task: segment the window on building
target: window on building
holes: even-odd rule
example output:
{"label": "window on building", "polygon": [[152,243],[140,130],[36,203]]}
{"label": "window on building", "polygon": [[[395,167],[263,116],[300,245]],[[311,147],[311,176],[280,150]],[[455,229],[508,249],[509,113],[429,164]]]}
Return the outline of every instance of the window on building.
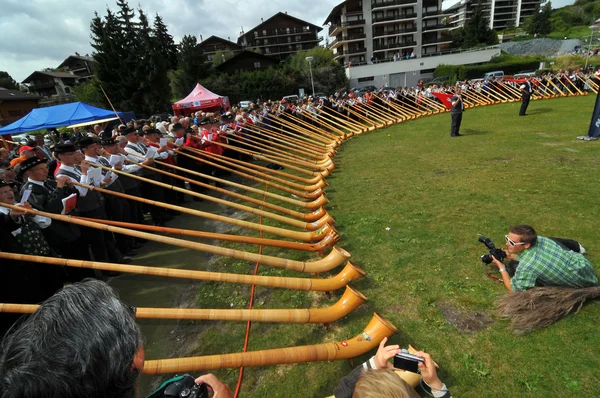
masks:
{"label": "window on building", "polygon": [[302,45],[301,44],[297,44],[296,47],[297,50],[302,50]]}
{"label": "window on building", "polygon": [[365,82],[374,81],[374,76],[370,76],[366,77],[358,78],[358,82],[360,83]]}
{"label": "window on building", "polygon": [[288,43],[291,43],[292,41],[292,40],[291,36],[288,36],[287,39]]}
{"label": "window on building", "polygon": [[267,35],[267,31],[265,30],[262,31],[263,36],[266,36]]}
{"label": "window on building", "polygon": [[298,42],[299,41],[301,41],[302,37],[300,36],[295,36],[295,40]]}
{"label": "window on building", "polygon": [[270,49],[269,48],[265,48],[265,50],[264,48],[265,54],[270,54]]}
{"label": "window on building", "polygon": [[259,61],[255,62],[254,63],[254,68],[260,68],[261,66]]}
{"label": "window on building", "polygon": [[290,29],[288,26],[286,29],[286,33],[290,34],[288,33],[290,33]]}
{"label": "window on building", "polygon": [[267,45],[269,44],[269,40],[268,39],[264,39],[264,44]]}
{"label": "window on building", "polygon": [[8,110],[8,116],[11,117],[17,117],[23,115],[23,112],[20,110]]}
{"label": "window on building", "polygon": [[254,31],[254,34],[255,38],[258,37],[258,31]]}

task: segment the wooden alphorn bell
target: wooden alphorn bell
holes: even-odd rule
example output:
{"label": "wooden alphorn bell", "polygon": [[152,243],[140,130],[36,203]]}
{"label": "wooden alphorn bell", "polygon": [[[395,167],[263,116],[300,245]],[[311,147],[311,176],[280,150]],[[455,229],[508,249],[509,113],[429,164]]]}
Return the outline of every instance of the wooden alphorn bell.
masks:
{"label": "wooden alphorn bell", "polygon": [[152,234],[129,229],[112,226],[80,219],[68,216],[38,211],[32,209],[28,209],[7,204],[3,204],[3,207],[31,214],[44,216],[56,220],[110,232],[131,236],[137,238],[150,240],[162,243],[194,250],[256,263],[257,262],[269,266],[303,272],[309,272],[313,273],[329,271],[339,266],[350,257],[350,254],[341,248],[335,247],[325,258],[316,261],[306,262],[286,259],[278,257],[262,255],[248,252],[220,247],[186,240]]}
{"label": "wooden alphorn bell", "polygon": [[[333,306],[322,308],[292,309],[206,309],[184,308],[151,308],[135,307],[135,315],[136,319],[160,319],[185,320],[232,321],[272,322],[285,323],[318,323],[329,324],[345,317],[367,300],[365,296],[353,288],[346,286],[346,290],[339,300]],[[0,312],[32,314],[41,306],[30,304],[0,303]]]}
{"label": "wooden alphorn bell", "polygon": [[92,269],[103,271],[110,271],[142,275],[149,275],[162,277],[186,279],[261,286],[296,290],[329,292],[337,290],[348,285],[349,282],[362,278],[365,274],[363,270],[349,262],[345,266],[339,273],[328,278],[307,278],[249,275],[229,273],[201,271],[173,268],[118,264],[50,257],[27,255],[14,253],[0,252],[0,258],[8,260],[32,262],[57,266]]}
{"label": "wooden alphorn bell", "polygon": [[339,360],[340,359],[347,359],[359,356],[375,348],[383,338],[389,337],[397,331],[396,327],[387,320],[375,313],[369,324],[358,336],[342,342],[328,343],[312,345],[238,353],[207,356],[156,360],[148,360],[144,362],[143,374],[161,374],[194,372],[212,369],[257,366]]}

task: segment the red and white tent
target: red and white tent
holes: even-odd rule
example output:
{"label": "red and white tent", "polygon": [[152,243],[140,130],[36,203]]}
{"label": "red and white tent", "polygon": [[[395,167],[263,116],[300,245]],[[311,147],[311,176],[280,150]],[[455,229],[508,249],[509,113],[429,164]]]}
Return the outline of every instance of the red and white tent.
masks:
{"label": "red and white tent", "polygon": [[205,88],[201,85],[197,84],[190,94],[183,99],[174,103],[172,107],[176,115],[186,115],[201,110],[219,110],[223,107],[223,111],[228,111],[230,106],[228,97],[215,94]]}

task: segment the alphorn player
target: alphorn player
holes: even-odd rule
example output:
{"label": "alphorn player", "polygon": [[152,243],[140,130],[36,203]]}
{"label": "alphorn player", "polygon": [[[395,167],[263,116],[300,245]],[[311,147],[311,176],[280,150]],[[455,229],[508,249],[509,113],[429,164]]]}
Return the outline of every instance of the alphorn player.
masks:
{"label": "alphorn player", "polygon": [[531,81],[531,77],[530,77],[520,86],[520,90],[522,95],[522,103],[520,109],[519,116],[527,116],[526,111],[528,107],[530,100],[531,95],[533,91]]}
{"label": "alphorn player", "polygon": [[451,137],[462,136],[459,132],[462,120],[462,114],[464,110],[464,104],[462,98],[461,90],[460,86],[456,86],[454,95],[451,99]]}
{"label": "alphorn player", "polygon": [[[20,325],[3,339],[0,357],[0,397],[56,397],[67,398],[90,397],[109,397],[132,398],[139,396],[138,386],[144,365],[143,337],[135,319],[135,308],[127,306],[119,300],[113,289],[103,282],[95,280],[87,280],[66,287],[41,304],[39,308]],[[196,384],[206,384],[218,398],[233,398],[229,388],[211,374],[207,374],[194,379]],[[164,389],[182,378],[176,377],[163,384],[151,397],[165,397]],[[178,391],[175,396],[185,396]]]}

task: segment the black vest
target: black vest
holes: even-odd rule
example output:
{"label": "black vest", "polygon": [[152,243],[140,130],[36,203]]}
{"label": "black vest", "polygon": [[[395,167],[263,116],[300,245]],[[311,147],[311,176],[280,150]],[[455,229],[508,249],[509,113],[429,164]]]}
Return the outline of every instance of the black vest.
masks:
{"label": "black vest", "polygon": [[[77,203],[76,210],[81,213],[93,211],[98,209],[104,206],[104,197],[99,192],[89,189],[85,197],[79,196],[77,199]],[[79,182],[80,177],[76,173],[60,168],[55,176],[64,175],[69,176]]]}

